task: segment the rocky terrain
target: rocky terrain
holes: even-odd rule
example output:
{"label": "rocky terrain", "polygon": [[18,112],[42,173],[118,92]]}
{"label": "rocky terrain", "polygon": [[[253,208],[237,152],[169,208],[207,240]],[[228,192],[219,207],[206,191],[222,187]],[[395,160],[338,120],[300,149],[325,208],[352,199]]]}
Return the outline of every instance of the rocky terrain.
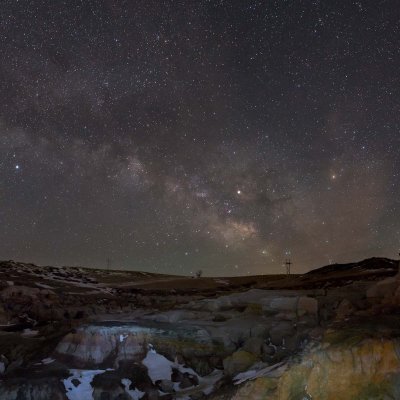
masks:
{"label": "rocky terrain", "polygon": [[110,271],[71,267],[42,267],[10,261],[0,262],[0,399],[21,400],[63,399],[76,400],[183,399],[236,399],[313,400],[400,399],[400,278],[397,261],[380,258],[373,258],[356,263],[326,266],[303,275],[287,276],[252,276],[228,278],[192,278],[126,271]]}

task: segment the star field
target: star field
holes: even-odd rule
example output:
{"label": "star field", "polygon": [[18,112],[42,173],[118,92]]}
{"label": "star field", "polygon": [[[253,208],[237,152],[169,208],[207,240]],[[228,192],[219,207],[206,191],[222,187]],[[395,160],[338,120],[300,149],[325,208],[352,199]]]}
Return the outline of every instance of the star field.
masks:
{"label": "star field", "polygon": [[112,267],[183,274],[202,269],[205,275],[233,275],[283,272],[282,262],[291,257],[296,273],[329,263],[351,261],[372,256],[394,257],[398,252],[400,233],[399,202],[399,169],[400,7],[396,1],[167,1],[89,0],[83,1],[5,0],[0,9],[0,258],[47,264],[105,267],[107,258],[111,258]]}

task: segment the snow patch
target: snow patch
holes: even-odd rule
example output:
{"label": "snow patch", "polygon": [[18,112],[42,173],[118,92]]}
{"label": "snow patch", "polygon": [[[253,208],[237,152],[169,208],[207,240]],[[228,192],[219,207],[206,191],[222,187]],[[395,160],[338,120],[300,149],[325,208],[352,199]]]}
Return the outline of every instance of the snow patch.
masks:
{"label": "snow patch", "polygon": [[35,285],[41,288],[46,289],[53,289],[53,287],[42,283],[36,282],[35,281]]}
{"label": "snow patch", "polygon": [[139,390],[136,387],[134,390],[130,389],[129,388],[132,383],[133,382],[129,379],[125,378],[121,380],[121,382],[124,386],[126,393],[130,396],[132,400],[138,400],[142,398],[145,394],[146,393]]}
{"label": "snow patch", "polygon": [[183,389],[179,388],[179,382],[175,382],[173,385],[175,392],[175,398],[183,400],[186,399],[191,399],[185,395],[197,392],[202,392],[206,395],[212,394],[216,382],[222,378],[223,372],[219,370],[215,370],[210,374],[204,377],[199,376],[193,369],[185,366],[176,362],[172,362],[165,357],[157,353],[150,344],[149,350],[145,358],[142,362],[143,365],[147,367],[149,376],[153,383],[159,380],[171,380],[172,370],[174,369],[179,370],[182,374],[186,373],[197,377],[199,384],[195,386],[193,386]]}
{"label": "snow patch", "polygon": [[21,336],[26,337],[33,337],[38,335],[39,331],[35,330],[32,330],[28,328],[26,330],[25,328],[21,334]]}
{"label": "snow patch", "polygon": [[119,337],[120,344],[121,343],[129,336],[126,334],[120,334]]}
{"label": "snow patch", "polygon": [[35,363],[35,365],[46,365],[54,362],[55,360],[55,359],[48,357],[43,359],[42,358],[41,362]]}
{"label": "snow patch", "polygon": [[148,369],[148,374],[153,383],[159,380],[171,380],[172,368],[175,364],[167,359],[167,358],[159,354],[154,350],[152,346],[151,346],[146,356],[141,363]]}
{"label": "snow patch", "polygon": [[[93,400],[93,387],[90,385],[94,377],[103,373],[111,369],[103,370],[86,370],[72,369],[68,371],[72,374],[69,378],[63,380],[64,385],[66,390],[66,395],[69,400]],[[78,380],[79,382],[78,386],[71,382],[74,380]]]}
{"label": "snow patch", "polygon": [[228,285],[229,285],[229,281],[221,279],[214,279],[215,282],[219,284]]}
{"label": "snow patch", "polygon": [[270,377],[275,378],[281,376],[283,372],[287,369],[287,365],[283,362],[257,370],[250,370],[237,374],[233,379],[234,385],[238,385],[248,380],[253,380],[260,377]]}

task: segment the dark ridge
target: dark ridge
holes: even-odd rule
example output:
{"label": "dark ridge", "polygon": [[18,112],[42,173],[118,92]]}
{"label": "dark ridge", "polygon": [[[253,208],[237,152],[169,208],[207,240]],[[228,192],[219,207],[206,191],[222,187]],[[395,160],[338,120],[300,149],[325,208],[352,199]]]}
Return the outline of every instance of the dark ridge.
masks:
{"label": "dark ridge", "polygon": [[319,268],[312,270],[304,275],[322,274],[324,273],[341,272],[356,270],[355,271],[369,270],[373,270],[377,269],[382,270],[388,269],[393,270],[397,270],[398,268],[399,261],[386,258],[372,257],[359,262],[343,264],[332,264]]}

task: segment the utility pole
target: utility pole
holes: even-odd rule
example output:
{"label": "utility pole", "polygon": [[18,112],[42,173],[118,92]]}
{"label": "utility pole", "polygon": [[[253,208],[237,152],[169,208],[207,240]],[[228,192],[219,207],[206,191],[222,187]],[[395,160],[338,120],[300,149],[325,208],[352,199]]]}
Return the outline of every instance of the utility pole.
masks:
{"label": "utility pole", "polygon": [[286,259],[285,263],[286,269],[286,274],[289,275],[290,275],[290,271],[292,263],[290,259]]}
{"label": "utility pole", "polygon": [[106,260],[107,270],[110,270],[111,268],[111,259],[108,257]]}

